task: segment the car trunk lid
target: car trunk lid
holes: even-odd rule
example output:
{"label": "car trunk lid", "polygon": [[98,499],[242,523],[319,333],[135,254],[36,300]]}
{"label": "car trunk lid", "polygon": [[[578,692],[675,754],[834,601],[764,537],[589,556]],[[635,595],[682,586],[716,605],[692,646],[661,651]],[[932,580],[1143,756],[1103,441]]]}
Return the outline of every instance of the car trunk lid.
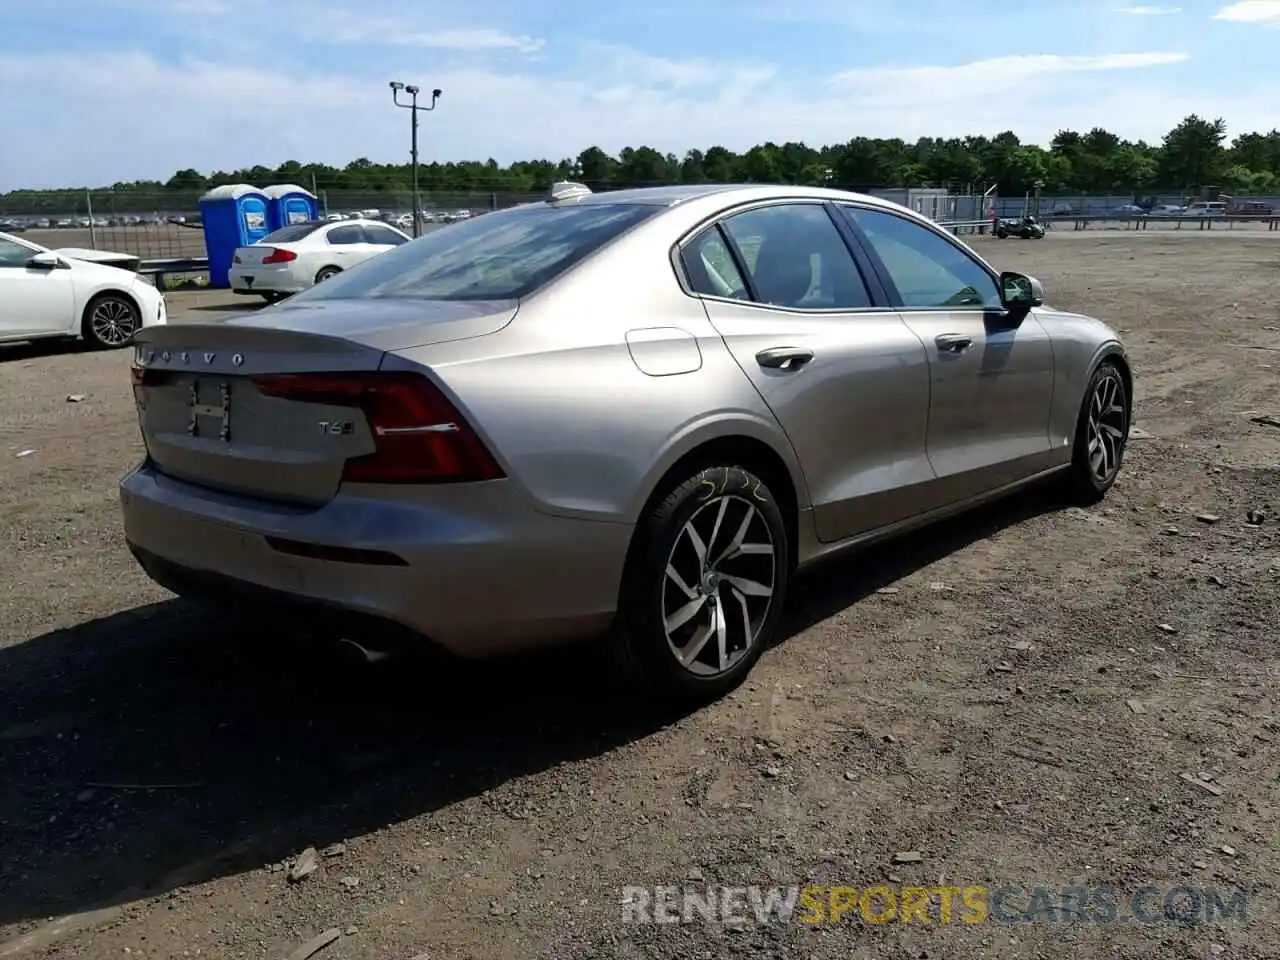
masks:
{"label": "car trunk lid", "polygon": [[411,307],[373,301],[334,301],[300,309],[270,309],[253,318],[149,327],[136,334],[134,389],[141,431],[151,460],[162,472],[184,481],[234,493],[299,504],[321,505],[337,494],[347,460],[372,454],[376,448],[373,433],[362,409],[353,403],[297,401],[260,389],[253,378],[284,374],[366,374],[379,370],[388,351],[493,332],[506,325],[515,312],[514,305],[416,304]]}

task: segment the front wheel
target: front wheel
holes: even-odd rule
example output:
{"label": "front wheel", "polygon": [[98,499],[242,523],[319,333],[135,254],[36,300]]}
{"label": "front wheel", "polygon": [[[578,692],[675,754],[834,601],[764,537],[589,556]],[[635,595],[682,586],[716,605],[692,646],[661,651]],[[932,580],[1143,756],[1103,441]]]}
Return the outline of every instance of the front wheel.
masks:
{"label": "front wheel", "polygon": [[1071,498],[1084,503],[1097,503],[1115,483],[1121,464],[1130,429],[1131,407],[1124,379],[1115,363],[1105,360],[1092,374],[1078,417],[1072,462],[1067,480]]}
{"label": "front wheel", "polygon": [[141,326],[141,318],[138,306],[130,297],[120,293],[105,293],[94,298],[86,307],[82,323],[82,331],[85,341],[97,349],[114,349],[126,346]]}
{"label": "front wheel", "polygon": [[776,634],[790,575],[787,531],[779,505],[764,481],[742,466],[727,464],[707,467],[685,478],[640,522],[624,576],[617,622],[610,646],[627,682],[658,698],[703,702],[723,696],[742,682]]}

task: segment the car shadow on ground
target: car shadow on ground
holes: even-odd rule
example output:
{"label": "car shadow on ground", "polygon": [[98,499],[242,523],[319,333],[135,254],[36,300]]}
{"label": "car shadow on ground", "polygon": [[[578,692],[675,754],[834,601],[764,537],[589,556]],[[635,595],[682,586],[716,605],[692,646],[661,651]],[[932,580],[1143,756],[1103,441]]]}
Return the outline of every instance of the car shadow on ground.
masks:
{"label": "car shadow on ground", "polygon": [[17,342],[10,344],[0,344],[0,364],[89,352],[90,349],[84,341],[72,338],[43,338],[38,340]]}
{"label": "car shadow on ground", "polygon": [[184,308],[188,311],[198,313],[232,313],[253,312],[264,308],[269,305],[265,300],[246,298],[242,300],[211,304],[194,305]]}
{"label": "car shadow on ground", "polygon": [[[89,622],[0,650],[0,821],[6,854],[0,861],[0,925],[110,906],[280,861],[304,848],[349,839],[490,790],[509,780],[574,759],[596,756],[676,721],[680,713],[630,703],[604,682],[597,660],[574,649],[488,665],[392,661],[356,670],[328,648],[294,638],[237,629],[187,601],[170,600]],[[883,586],[997,530],[1054,508],[1056,500],[1035,489],[982,510],[828,564],[797,581],[784,632],[793,635]]]}

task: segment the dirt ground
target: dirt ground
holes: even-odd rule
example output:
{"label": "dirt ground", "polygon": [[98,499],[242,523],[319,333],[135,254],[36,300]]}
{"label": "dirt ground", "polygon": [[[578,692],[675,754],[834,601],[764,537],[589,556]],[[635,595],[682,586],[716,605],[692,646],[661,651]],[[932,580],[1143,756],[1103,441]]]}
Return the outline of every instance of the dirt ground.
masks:
{"label": "dirt ground", "polygon": [[[354,669],[297,641],[254,632],[175,600],[140,574],[123,545],[114,483],[140,454],[124,355],[0,349],[0,510],[4,539],[0,634],[0,958],[281,958],[323,930],[337,931],[322,960],[672,958],[1272,958],[1279,957],[1280,775],[1280,429],[1249,418],[1280,413],[1280,233],[1055,233],[1042,242],[981,242],[996,264],[1040,276],[1054,304],[1108,317],[1126,336],[1137,376],[1137,433],[1118,484],[1100,507],[1066,510],[1040,490],[822,569],[799,583],[785,642],[766,654],[747,685],[724,701],[683,717],[645,713],[603,694],[590,659],[561,653],[498,666]],[[623,924],[622,887],[661,885],[1113,886],[1124,899],[1144,886],[1247,891],[1247,915],[1214,923],[995,923],[868,923],[855,911],[840,924]],[[286,879],[289,857],[340,842],[298,883]],[[226,297],[171,297],[177,314],[196,319],[224,306]]]}

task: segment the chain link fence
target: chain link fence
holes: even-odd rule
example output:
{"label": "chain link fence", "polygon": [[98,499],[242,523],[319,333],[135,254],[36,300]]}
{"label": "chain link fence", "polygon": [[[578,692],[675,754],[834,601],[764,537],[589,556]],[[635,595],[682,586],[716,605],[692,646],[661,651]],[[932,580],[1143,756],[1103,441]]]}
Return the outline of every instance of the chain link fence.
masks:
{"label": "chain link fence", "polygon": [[[149,193],[127,190],[105,190],[14,193],[0,197],[0,232],[19,233],[50,248],[89,248],[114,251],[148,260],[199,258],[206,255],[198,201],[203,191],[165,191]],[[940,222],[973,222],[1033,213],[1046,220],[1088,217],[1103,221],[1162,214],[1173,218],[1192,201],[1178,190],[1118,192],[1107,195],[1069,194],[1006,196],[959,193],[940,188],[879,188],[868,191],[906,206]],[[410,189],[331,190],[318,183],[316,189],[321,217],[369,217],[411,228],[413,197]],[[474,189],[445,191],[420,190],[420,203],[431,229],[465,211],[472,216],[544,198],[542,193]],[[1280,215],[1280,196],[1238,197],[1222,199],[1214,212],[1242,211],[1254,216]],[[653,184],[614,184],[612,189]],[[979,232],[980,228],[969,226],[957,232]]]}

